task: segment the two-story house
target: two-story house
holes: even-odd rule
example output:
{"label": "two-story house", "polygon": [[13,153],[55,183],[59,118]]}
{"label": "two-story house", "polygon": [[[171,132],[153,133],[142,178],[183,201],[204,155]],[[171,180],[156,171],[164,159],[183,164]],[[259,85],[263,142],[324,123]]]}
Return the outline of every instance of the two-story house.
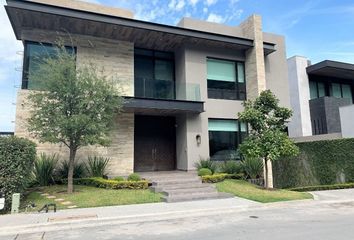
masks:
{"label": "two-story house", "polygon": [[[30,137],[26,127],[26,119],[29,115],[30,105],[26,98],[29,91],[36,90],[38,84],[30,79],[26,73],[37,66],[33,56],[40,57],[53,49],[53,44],[59,37],[65,40],[65,44],[74,47],[78,66],[91,61],[99,67],[103,67],[105,73],[113,84],[121,84],[126,101],[123,113],[117,117],[115,127],[112,133],[112,144],[108,147],[85,147],[78,152],[78,158],[83,158],[89,155],[97,154],[110,157],[110,175],[124,175],[136,171],[193,170],[195,162],[202,158],[210,158],[216,161],[229,159],[236,156],[238,146],[247,134],[247,125],[237,120],[237,113],[243,110],[243,100],[256,98],[262,90],[271,89],[278,97],[282,106],[290,107],[287,67],[284,38],[279,35],[263,32],[261,17],[253,14],[238,26],[228,26],[184,17],[175,27],[133,19],[133,12],[78,1],[60,0],[7,0],[6,10],[17,39],[23,41],[24,55],[22,86],[17,95],[15,136]],[[65,146],[39,143],[37,148],[39,152],[59,152],[63,158],[68,153]]]}
{"label": "two-story house", "polygon": [[327,60],[312,65],[306,57],[299,56],[295,56],[288,59],[289,78],[291,106],[293,110],[293,116],[288,128],[290,137],[309,137],[304,139],[312,140],[317,139],[326,139],[346,137],[354,137],[353,119],[354,115],[354,107],[353,103],[354,99],[354,64]]}

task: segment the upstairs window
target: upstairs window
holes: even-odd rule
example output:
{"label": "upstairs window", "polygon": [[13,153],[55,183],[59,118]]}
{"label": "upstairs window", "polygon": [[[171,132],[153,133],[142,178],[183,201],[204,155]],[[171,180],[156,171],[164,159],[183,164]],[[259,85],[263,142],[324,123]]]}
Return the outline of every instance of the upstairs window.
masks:
{"label": "upstairs window", "polygon": [[319,82],[311,81],[309,82],[310,90],[310,99],[313,99],[322,97],[326,96],[325,91],[325,84],[323,82]]}
{"label": "upstairs window", "polygon": [[134,61],[134,70],[135,82],[134,80],[135,97],[139,97],[159,99],[175,99],[175,73],[174,56],[172,52],[165,52],[143,49],[135,48]]}
{"label": "upstairs window", "polygon": [[245,71],[244,73],[244,63],[232,61],[216,59],[211,58],[207,58],[207,76],[208,94],[208,98],[220,99],[241,100],[245,100],[246,98]]}
{"label": "upstairs window", "polygon": [[352,86],[350,84],[336,83],[332,83],[327,81],[323,82],[319,81],[311,81],[309,82],[310,92],[310,99],[321,98],[319,97],[329,96],[339,98],[345,98],[349,99],[353,102]]}
{"label": "upstairs window", "polygon": [[353,99],[352,97],[352,93],[351,86],[348,84],[332,83],[330,89],[330,96],[331,96],[339,98],[347,98],[351,100]]}
{"label": "upstairs window", "polygon": [[[43,83],[34,81],[34,79],[30,79],[30,75],[36,72],[45,59],[55,57],[57,54],[57,47],[51,44],[25,41],[24,50],[24,63],[22,79],[22,89],[41,90],[43,89]],[[75,53],[75,48],[71,47],[66,47],[66,50],[70,53]]]}

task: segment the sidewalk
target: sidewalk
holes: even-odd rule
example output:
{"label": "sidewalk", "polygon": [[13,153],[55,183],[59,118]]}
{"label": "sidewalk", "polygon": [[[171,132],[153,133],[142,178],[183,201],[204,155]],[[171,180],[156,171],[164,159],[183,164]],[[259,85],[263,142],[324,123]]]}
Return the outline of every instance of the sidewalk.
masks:
{"label": "sidewalk", "polygon": [[129,223],[145,221],[158,221],[177,218],[195,216],[203,216],[218,213],[237,211],[244,211],[258,206],[262,206],[262,204],[248,200],[239,198],[230,198],[226,199],[221,199],[185,202],[171,203],[155,203],[106,207],[63,210],[57,212],[43,213],[23,213],[12,215],[4,215],[0,216],[0,236],[12,234],[38,232],[45,229],[46,231],[72,228],[75,227],[87,227],[101,225],[108,225],[112,223]]}

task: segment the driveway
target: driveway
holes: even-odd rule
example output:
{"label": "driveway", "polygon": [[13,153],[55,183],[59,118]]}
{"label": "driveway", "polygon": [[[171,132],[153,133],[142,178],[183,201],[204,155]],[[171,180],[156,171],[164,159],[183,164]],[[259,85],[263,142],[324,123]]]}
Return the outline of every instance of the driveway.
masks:
{"label": "driveway", "polygon": [[342,189],[338,190],[332,190],[322,191],[318,191],[310,192],[315,196],[315,200],[326,201],[354,201],[354,189]]}

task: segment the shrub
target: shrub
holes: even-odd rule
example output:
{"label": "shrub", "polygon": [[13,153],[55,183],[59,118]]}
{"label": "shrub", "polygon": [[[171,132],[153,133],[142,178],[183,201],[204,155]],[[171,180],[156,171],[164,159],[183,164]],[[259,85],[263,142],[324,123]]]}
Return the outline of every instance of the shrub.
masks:
{"label": "shrub", "polygon": [[226,179],[242,179],[244,178],[244,174],[242,173],[236,174],[218,173],[219,174],[210,175],[206,175],[201,177],[203,183],[215,183],[223,181]]}
{"label": "shrub", "polygon": [[256,179],[256,178],[261,176],[262,174],[264,165],[262,160],[258,158],[247,158],[242,161],[242,167],[248,177],[252,179]]}
{"label": "shrub", "polygon": [[4,193],[5,197],[5,211],[9,210],[11,205],[11,199],[13,193],[22,193],[25,189],[31,178],[31,170],[36,157],[36,152],[35,145],[32,141],[22,138],[13,136],[9,137],[4,137],[0,138],[0,192]]}
{"label": "shrub", "polygon": [[127,179],[129,181],[140,181],[141,179],[140,175],[136,173],[133,173],[129,175]]}
{"label": "shrub", "polygon": [[196,166],[197,170],[199,170],[203,168],[207,168],[210,169],[213,174],[217,171],[217,165],[212,161],[208,158],[209,159],[201,159],[197,162],[195,164],[195,168]]}
{"label": "shrub", "polygon": [[113,180],[118,181],[125,181],[125,178],[120,176],[116,176],[118,177],[113,178]]}
{"label": "shrub", "polygon": [[148,187],[148,181],[144,180],[136,181],[125,181],[107,180],[102,178],[98,178],[96,177],[94,178],[87,178],[75,179],[73,180],[74,184],[79,185],[83,185],[92,186],[100,188],[113,189],[147,189]]}
{"label": "shrub", "polygon": [[230,161],[226,161],[221,164],[220,169],[221,172],[231,174],[238,174],[242,172],[243,170],[241,163],[239,161],[235,161],[229,160]]}
{"label": "shrub", "polygon": [[[60,179],[66,179],[68,176],[69,166],[69,162],[67,161],[63,161],[60,166],[57,172]],[[76,163],[74,164],[74,168],[73,177],[76,178],[81,178],[85,176],[85,165],[82,163]]]}
{"label": "shrub", "polygon": [[33,171],[36,182],[41,186],[47,186],[50,184],[55,182],[54,179],[54,170],[58,161],[58,157],[56,154],[52,154],[48,155],[44,153],[40,153],[42,154],[38,158],[37,156],[34,166],[34,171]]}
{"label": "shrub", "polygon": [[212,175],[212,171],[210,169],[206,168],[202,168],[198,170],[198,176],[201,176]]}
{"label": "shrub", "polygon": [[302,192],[313,191],[331,190],[342,189],[354,188],[354,183],[345,183],[341,184],[325,185],[320,185],[310,186],[291,188],[287,190]]}
{"label": "shrub", "polygon": [[106,175],[106,168],[110,159],[98,156],[89,156],[88,159],[88,163],[87,161],[86,168],[87,172],[90,177],[104,177],[102,176]]}

